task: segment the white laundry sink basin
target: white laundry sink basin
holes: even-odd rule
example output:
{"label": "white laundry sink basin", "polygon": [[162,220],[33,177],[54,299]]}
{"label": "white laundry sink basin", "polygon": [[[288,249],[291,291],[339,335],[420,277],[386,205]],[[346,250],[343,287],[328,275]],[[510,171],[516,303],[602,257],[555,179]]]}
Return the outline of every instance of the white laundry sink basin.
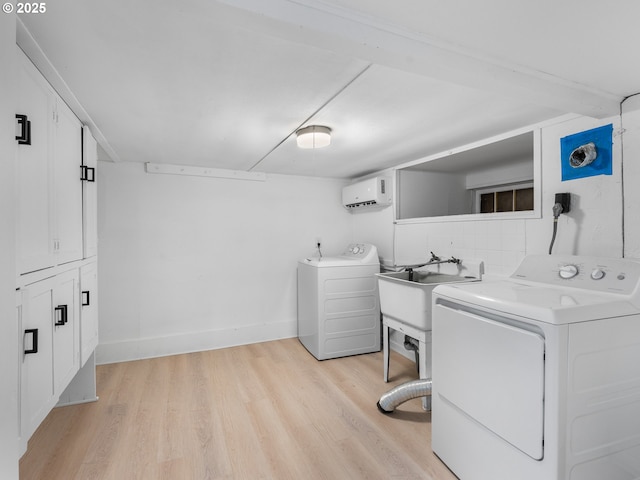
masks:
{"label": "white laundry sink basin", "polygon": [[421,330],[431,330],[432,326],[431,309],[431,293],[438,284],[476,281],[480,279],[473,276],[463,276],[427,271],[415,271],[409,272],[377,273],[379,290],[380,306],[382,315],[404,323]]}

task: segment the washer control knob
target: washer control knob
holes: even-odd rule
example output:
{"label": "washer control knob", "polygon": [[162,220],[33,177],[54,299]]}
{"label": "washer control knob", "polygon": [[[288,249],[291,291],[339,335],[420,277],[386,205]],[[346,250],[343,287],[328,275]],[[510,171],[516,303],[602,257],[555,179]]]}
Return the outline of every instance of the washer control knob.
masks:
{"label": "washer control knob", "polygon": [[564,279],[570,279],[574,277],[578,274],[579,271],[577,266],[570,264],[560,267],[559,273],[559,276]]}
{"label": "washer control knob", "polygon": [[595,268],[591,273],[591,278],[594,280],[599,280],[605,277],[605,271],[599,268]]}

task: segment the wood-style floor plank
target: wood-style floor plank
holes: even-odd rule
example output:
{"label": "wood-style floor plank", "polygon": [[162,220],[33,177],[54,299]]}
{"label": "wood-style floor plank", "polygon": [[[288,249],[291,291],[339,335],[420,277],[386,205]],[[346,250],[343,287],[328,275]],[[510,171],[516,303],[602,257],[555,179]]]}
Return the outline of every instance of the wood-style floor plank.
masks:
{"label": "wood-style floor plank", "polygon": [[392,351],[390,383],[382,381],[382,353],[374,353],[319,362],[308,353],[295,338],[244,346],[161,358],[97,366],[98,402],[53,409],[29,442],[28,450],[20,461],[20,480],[36,480],[277,479],[396,479],[455,480],[454,476],[430,450],[430,415],[422,410],[420,399],[413,399],[399,406],[391,416],[378,413],[376,403],[380,396],[394,386],[417,377],[414,363]]}

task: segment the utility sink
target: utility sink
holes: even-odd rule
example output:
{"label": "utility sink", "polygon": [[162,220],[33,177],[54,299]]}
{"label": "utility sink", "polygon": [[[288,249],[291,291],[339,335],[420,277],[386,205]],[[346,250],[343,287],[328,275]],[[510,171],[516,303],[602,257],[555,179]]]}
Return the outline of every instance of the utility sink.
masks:
{"label": "utility sink", "polygon": [[380,306],[382,315],[412,326],[420,330],[432,330],[431,305],[432,300],[431,296],[432,291],[437,285],[447,283],[457,283],[475,281],[479,280],[480,276],[450,274],[420,270],[377,274],[380,300]]}

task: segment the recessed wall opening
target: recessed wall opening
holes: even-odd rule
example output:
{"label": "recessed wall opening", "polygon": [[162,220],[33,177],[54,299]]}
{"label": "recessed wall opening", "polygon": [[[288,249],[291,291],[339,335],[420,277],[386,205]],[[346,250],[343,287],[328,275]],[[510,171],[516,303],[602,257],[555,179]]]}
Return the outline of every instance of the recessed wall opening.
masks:
{"label": "recessed wall opening", "polygon": [[431,219],[436,218],[443,220],[458,216],[473,215],[480,219],[484,216],[508,215],[517,217],[518,213],[530,217],[536,209],[536,200],[539,196],[537,181],[534,142],[534,131],[528,132],[457,152],[437,157],[418,163],[397,170],[397,220]]}

